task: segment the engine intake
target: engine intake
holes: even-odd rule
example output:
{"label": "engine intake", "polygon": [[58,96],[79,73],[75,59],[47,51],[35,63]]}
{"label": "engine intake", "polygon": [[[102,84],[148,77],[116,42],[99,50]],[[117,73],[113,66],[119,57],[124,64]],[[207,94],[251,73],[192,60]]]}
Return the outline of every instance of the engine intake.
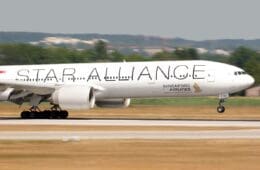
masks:
{"label": "engine intake", "polygon": [[13,88],[8,88],[3,91],[0,91],[0,101],[4,101],[8,100],[11,94],[14,90]]}
{"label": "engine intake", "polygon": [[53,103],[58,105],[63,109],[75,109],[79,110],[84,109],[89,109],[94,107],[95,105],[95,97],[94,90],[92,87],[84,86],[65,86],[58,89],[52,94],[51,99]]}

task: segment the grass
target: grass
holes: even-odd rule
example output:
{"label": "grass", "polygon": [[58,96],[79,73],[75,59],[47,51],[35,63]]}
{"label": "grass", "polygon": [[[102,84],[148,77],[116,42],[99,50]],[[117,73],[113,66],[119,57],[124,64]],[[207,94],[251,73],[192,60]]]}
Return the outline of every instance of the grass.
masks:
{"label": "grass", "polygon": [[[133,105],[162,105],[181,106],[216,106],[219,100],[218,98],[214,97],[180,97],[176,98],[160,98],[140,99],[133,99],[132,102]],[[225,103],[226,106],[260,106],[260,97],[248,98],[250,97],[230,97]]]}
{"label": "grass", "polygon": [[[220,100],[216,97],[176,97],[174,98],[157,98],[137,99],[132,99],[131,101],[131,105],[145,105],[152,106],[156,105],[156,106],[160,105],[165,106],[216,106]],[[260,106],[260,97],[231,97],[226,100],[225,105],[228,106]],[[17,105],[7,102],[0,102],[0,107],[9,105],[12,107],[16,107]],[[40,108],[41,106],[45,107],[49,107],[49,103],[47,102],[43,102],[45,103],[41,103]],[[28,102],[22,105],[24,106],[28,106]]]}

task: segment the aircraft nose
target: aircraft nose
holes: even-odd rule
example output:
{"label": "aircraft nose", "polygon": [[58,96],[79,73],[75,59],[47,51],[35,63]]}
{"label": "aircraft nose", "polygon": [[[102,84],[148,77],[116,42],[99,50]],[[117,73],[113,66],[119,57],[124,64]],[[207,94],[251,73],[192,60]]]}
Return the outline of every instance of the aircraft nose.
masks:
{"label": "aircraft nose", "polygon": [[246,89],[252,86],[255,82],[255,80],[252,76],[248,75],[247,76],[240,80],[242,80],[241,84],[242,83],[244,87],[244,89]]}
{"label": "aircraft nose", "polygon": [[248,82],[249,87],[253,85],[255,83],[255,79],[251,76],[249,74],[248,78],[247,82]]}

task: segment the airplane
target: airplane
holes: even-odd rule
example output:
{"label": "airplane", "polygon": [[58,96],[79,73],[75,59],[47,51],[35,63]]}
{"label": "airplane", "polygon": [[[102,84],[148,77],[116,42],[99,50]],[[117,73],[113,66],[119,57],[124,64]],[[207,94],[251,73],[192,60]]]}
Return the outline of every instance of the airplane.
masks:
{"label": "airplane", "polygon": [[[66,119],[69,114],[67,109],[90,109],[96,107],[129,107],[131,98],[179,97],[180,96],[188,97],[195,96],[218,96],[219,100],[217,112],[222,114],[225,110],[224,103],[230,94],[243,90],[253,85],[255,81],[253,77],[246,73],[243,69],[227,64],[217,62],[200,60],[188,61],[162,61],[140,62],[95,63],[65,64],[0,66],[0,101],[7,101],[12,102],[18,105],[28,102],[31,108],[21,112],[21,118],[27,119],[30,118],[43,118]],[[45,101],[49,102],[52,107],[48,110],[41,111],[38,106]]]}

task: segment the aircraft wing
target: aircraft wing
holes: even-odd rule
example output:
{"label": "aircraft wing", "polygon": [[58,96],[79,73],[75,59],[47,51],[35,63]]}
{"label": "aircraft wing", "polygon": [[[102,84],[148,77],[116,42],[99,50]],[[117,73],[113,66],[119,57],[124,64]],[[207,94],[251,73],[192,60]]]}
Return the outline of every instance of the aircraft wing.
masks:
{"label": "aircraft wing", "polygon": [[[30,100],[31,96],[35,95],[42,96],[49,96],[56,90],[64,86],[75,86],[72,84],[65,84],[67,85],[61,84],[52,84],[44,83],[46,84],[40,83],[36,83],[38,82],[27,84],[29,83],[24,82],[10,81],[0,81],[0,90],[3,93],[7,92],[8,93],[12,93],[8,99],[15,103],[20,104],[24,102],[25,102],[26,98],[28,100]],[[85,85],[95,88],[93,90],[100,91],[104,90],[104,88],[100,86],[88,84]],[[4,98],[3,98],[0,100],[8,100]]]}
{"label": "aircraft wing", "polygon": [[31,84],[26,83],[22,82],[5,81],[4,82],[0,82],[0,89],[3,90],[4,90],[8,88],[12,88],[16,91],[22,91],[20,90],[27,91],[28,91],[35,94],[42,95],[50,94],[54,92],[55,90],[55,86],[45,85],[39,83]]}

